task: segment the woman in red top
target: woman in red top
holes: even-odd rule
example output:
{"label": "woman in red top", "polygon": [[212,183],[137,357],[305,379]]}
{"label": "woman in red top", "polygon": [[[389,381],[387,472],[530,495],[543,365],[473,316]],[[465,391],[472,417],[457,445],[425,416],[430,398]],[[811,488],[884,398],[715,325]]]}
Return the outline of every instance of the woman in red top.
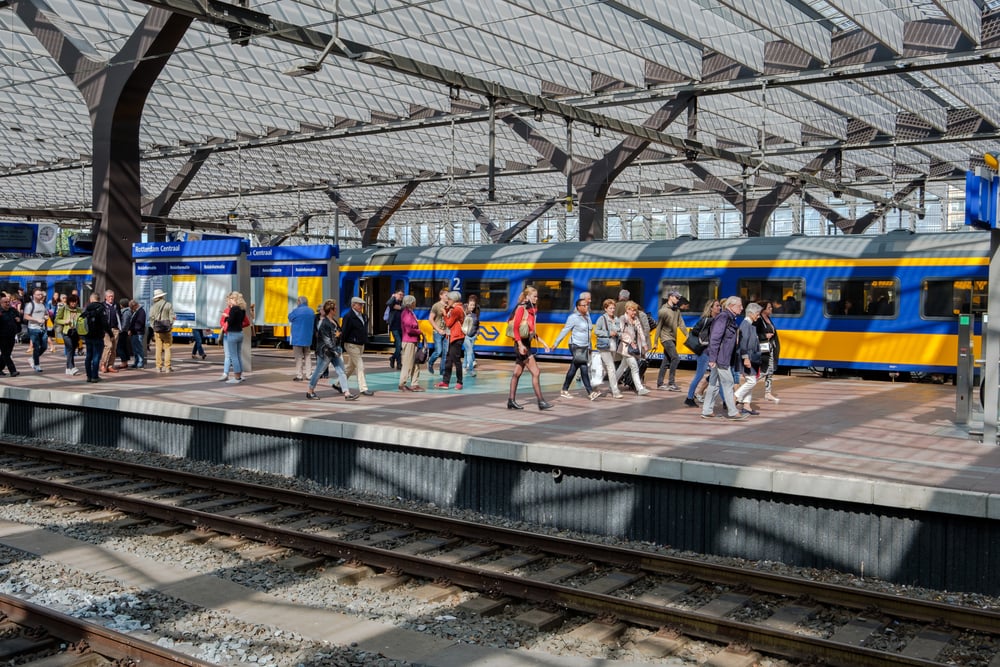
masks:
{"label": "woman in red top", "polygon": [[461,301],[461,294],[456,291],[450,291],[447,296],[445,304],[444,325],[449,334],[449,342],[447,348],[447,355],[442,376],[442,381],[437,384],[437,388],[448,389],[453,368],[456,374],[456,381],[455,389],[460,391],[463,387],[463,380],[462,359],[465,334],[460,329],[465,316]]}
{"label": "woman in red top", "polygon": [[[534,287],[528,286],[523,291],[513,317],[513,329],[515,337],[515,368],[511,381],[507,405],[508,409],[524,409],[515,401],[518,382],[526,367],[532,377],[532,385],[540,410],[552,409],[552,405],[544,400],[540,386],[540,371],[531,348],[532,339],[541,341],[546,353],[550,351],[550,346],[543,340],[538,337],[536,331],[536,317],[538,296],[537,291]],[[527,331],[527,336],[520,336],[522,331]]]}

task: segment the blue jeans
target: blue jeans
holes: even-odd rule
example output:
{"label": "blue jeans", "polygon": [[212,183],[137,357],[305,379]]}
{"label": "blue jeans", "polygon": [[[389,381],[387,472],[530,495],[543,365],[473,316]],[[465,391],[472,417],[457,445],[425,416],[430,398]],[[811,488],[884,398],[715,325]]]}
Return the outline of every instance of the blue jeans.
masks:
{"label": "blue jeans", "polygon": [[133,353],[135,360],[134,364],[136,368],[144,368],[146,360],[146,352],[142,333],[134,333],[129,337],[131,342]]}
{"label": "blue jeans", "polygon": [[227,332],[224,337],[224,346],[225,356],[223,369],[224,373],[228,373],[231,364],[233,374],[242,375],[242,369],[241,352],[244,335],[242,331],[239,332]]}
{"label": "blue jeans", "polygon": [[193,343],[192,355],[205,356],[203,345],[203,334],[201,328],[194,328],[193,333],[194,345]]}
{"label": "blue jeans", "polygon": [[402,329],[397,329],[395,330],[390,330],[391,335],[394,343],[394,352],[391,357],[397,364],[401,364],[402,336]]}
{"label": "blue jeans", "polygon": [[99,375],[100,361],[105,345],[103,337],[99,339],[85,338],[85,345],[86,351],[85,362],[86,374],[88,379],[97,379]]}
{"label": "blue jeans", "polygon": [[432,371],[435,360],[441,359],[440,369],[442,375],[444,374],[445,356],[448,345],[448,334],[441,334],[435,331],[433,335],[434,341],[434,350],[431,354],[428,360],[428,369]]}
{"label": "blue jeans", "polygon": [[475,356],[474,352],[475,342],[475,336],[466,336],[463,343],[464,353],[464,367],[467,372],[470,372],[474,371]]}
{"label": "blue jeans", "polygon": [[44,328],[29,328],[28,332],[32,347],[32,352],[33,366],[40,366],[40,358],[47,348],[48,339],[47,332]]}
{"label": "blue jeans", "polygon": [[[335,356],[332,360],[323,355],[317,355],[317,364],[315,368],[309,384],[309,391],[312,392],[315,388],[321,376],[328,367],[332,367],[335,371],[338,379],[339,385],[345,394],[350,391],[344,365],[341,356]],[[333,386],[333,381],[330,386]]]}
{"label": "blue jeans", "polygon": [[708,368],[708,354],[706,350],[697,356],[696,371],[695,375],[690,384],[687,396],[687,398],[693,400],[695,395],[695,389],[705,374]]}

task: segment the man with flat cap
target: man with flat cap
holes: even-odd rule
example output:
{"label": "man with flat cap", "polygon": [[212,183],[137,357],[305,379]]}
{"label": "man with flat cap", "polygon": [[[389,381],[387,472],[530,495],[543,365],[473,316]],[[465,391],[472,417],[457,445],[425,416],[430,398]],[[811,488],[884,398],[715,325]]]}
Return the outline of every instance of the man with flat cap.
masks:
{"label": "man with flat cap", "polygon": [[[360,395],[374,396],[374,391],[369,390],[366,379],[363,358],[364,348],[368,341],[368,321],[363,312],[365,305],[364,299],[355,296],[351,300],[351,309],[342,317],[342,338],[345,354],[345,373],[348,378],[353,374],[357,374]],[[342,391],[347,392],[350,388],[342,387]]]}

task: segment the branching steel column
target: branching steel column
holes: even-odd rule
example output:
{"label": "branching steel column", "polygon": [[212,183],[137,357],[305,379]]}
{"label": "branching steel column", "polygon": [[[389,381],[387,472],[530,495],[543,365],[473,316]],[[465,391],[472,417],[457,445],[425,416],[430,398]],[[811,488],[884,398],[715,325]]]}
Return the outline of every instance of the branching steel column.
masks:
{"label": "branching steel column", "polygon": [[[142,211],[144,215],[167,216],[210,155],[214,152],[210,149],[202,148],[195,152],[186,162],[171,181],[157,197],[143,206]],[[154,227],[147,229],[147,237],[152,240],[165,240],[165,229]]]}
{"label": "branching steel column", "polygon": [[103,61],[91,46],[64,33],[59,27],[61,19],[43,0],[18,0],[13,4],[17,15],[40,41],[80,91],[88,107],[93,131],[93,209],[102,217],[93,227],[94,245],[93,266],[96,290],[113,289],[119,294],[132,294],[131,245],[141,239],[141,207],[139,134],[142,110],[149,91],[166,62],[192,22],[192,18],[156,8],[151,9],[117,55],[109,61]]}

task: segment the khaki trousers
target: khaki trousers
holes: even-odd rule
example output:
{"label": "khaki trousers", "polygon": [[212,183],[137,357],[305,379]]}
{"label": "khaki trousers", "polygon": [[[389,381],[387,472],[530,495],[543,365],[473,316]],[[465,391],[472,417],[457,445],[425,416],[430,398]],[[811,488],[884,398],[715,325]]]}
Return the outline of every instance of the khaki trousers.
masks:
{"label": "khaki trousers", "polygon": [[157,370],[171,369],[172,332],[158,333],[154,331],[153,338],[154,336],[155,364]]}
{"label": "khaki trousers", "polygon": [[[363,392],[368,390],[364,367],[363,356],[364,346],[351,343],[344,343],[345,375],[349,377],[353,374],[357,374],[359,391]],[[346,386],[342,390],[347,391]]]}
{"label": "khaki trousers", "polygon": [[411,342],[402,342],[402,359],[400,367],[399,386],[405,385],[414,386],[419,385],[420,369],[420,365],[416,364],[415,359],[417,348],[417,343]]}

